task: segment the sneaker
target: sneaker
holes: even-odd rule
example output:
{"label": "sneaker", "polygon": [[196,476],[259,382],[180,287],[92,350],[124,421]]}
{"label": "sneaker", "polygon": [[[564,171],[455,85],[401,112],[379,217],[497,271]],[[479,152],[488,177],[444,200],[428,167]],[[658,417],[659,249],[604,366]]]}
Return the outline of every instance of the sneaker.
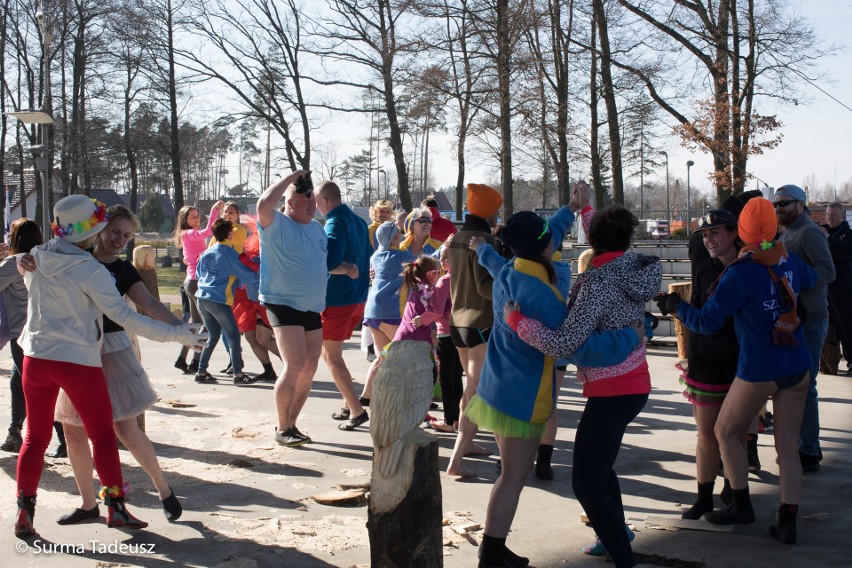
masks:
{"label": "sneaker", "polygon": [[257,382],[257,377],[249,375],[243,373],[237,374],[239,375],[234,375],[233,380],[233,384],[240,386],[248,385]]}
{"label": "sneaker", "polygon": [[292,427],[284,432],[279,432],[277,428],[275,430],[275,440],[278,444],[289,447],[297,447],[308,443],[309,438],[299,435],[300,434]]}
{"label": "sneaker", "polygon": [[198,373],[200,374],[196,374],[194,381],[197,383],[207,384],[212,383],[217,383],[217,379],[208,373],[202,373],[204,374]]}
{"label": "sneaker", "polygon": [[313,440],[308,436],[303,433],[294,425],[291,429],[293,433],[302,438],[305,440],[305,443],[309,443]]}

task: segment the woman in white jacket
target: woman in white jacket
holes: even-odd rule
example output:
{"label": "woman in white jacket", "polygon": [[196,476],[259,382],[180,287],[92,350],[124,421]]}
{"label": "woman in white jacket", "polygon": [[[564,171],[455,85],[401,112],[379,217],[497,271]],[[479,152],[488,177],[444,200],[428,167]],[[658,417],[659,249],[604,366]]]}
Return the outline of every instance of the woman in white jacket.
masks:
{"label": "woman in white jacket", "polygon": [[101,494],[108,508],[107,526],[139,529],[148,525],[129,514],[124,505],[124,487],[113,428],[110,401],[101,366],[102,314],[137,334],[159,341],[173,341],[195,346],[206,340],[205,334],[196,334],[196,324],[172,326],[133,312],[116,291],[111,274],[86,250],[108,222],[104,205],[83,195],[72,195],[57,202],[54,208],[55,222],[51,225],[56,238],[32,250],[38,270],[25,274],[25,282],[29,291],[28,318],[19,342],[24,352],[23,379],[28,421],[27,433],[17,463],[17,484],[18,512],[15,525],[15,536],[35,535],[33,523],[37,487],[41,476],[45,451],[50,440],[55,404],[60,388],[64,390],[78,412],[93,445],[94,461],[102,485]]}

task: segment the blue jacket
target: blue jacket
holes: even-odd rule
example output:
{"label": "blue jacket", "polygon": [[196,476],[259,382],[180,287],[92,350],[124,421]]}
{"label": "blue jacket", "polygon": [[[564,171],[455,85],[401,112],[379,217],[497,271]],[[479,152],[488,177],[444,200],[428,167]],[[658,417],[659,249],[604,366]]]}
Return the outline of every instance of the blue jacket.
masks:
{"label": "blue jacket", "polygon": [[371,258],[371,266],[375,273],[373,281],[370,287],[364,313],[364,318],[377,319],[401,319],[404,307],[401,298],[400,289],[403,283],[402,271],[403,263],[415,261],[415,256],[406,250],[391,249],[375,252]]}
{"label": "blue jacket", "polygon": [[[246,284],[248,298],[257,302],[258,296],[259,275],[240,262],[238,253],[230,246],[217,243],[201,254],[196,271],[198,282],[197,298],[233,306],[234,285],[239,281]],[[230,280],[230,276],[235,276],[237,280]]]}
{"label": "blue jacket", "polygon": [[328,270],[332,270],[343,262],[357,264],[359,271],[359,277],[353,280],[347,275],[328,275],[325,306],[343,306],[364,303],[367,298],[370,282],[369,273],[372,250],[367,224],[346,205],[342,204],[328,212],[324,228],[327,238],[327,255],[326,259]]}
{"label": "blue jacket", "polygon": [[[695,308],[683,300],[677,307],[677,316],[687,328],[705,334],[713,334],[722,329],[726,317],[733,315],[739,348],[737,377],[750,382],[762,382],[785,378],[809,370],[812,361],[800,327],[795,330],[794,336],[798,341],[798,346],[777,345],[773,342],[772,331],[779,314],[783,297],[779,286],[774,284],[765,266],[746,258],[729,266],[720,279],[714,293],[701,308]],[[817,272],[793,253],[788,252],[788,259],[772,269],[780,276],[786,275],[793,291],[798,295],[800,290],[810,289],[818,284]]]}
{"label": "blue jacket", "polygon": [[[554,359],[543,354],[520,339],[508,325],[503,316],[503,309],[507,299],[520,300],[525,316],[537,319],[550,328],[558,328],[568,316],[565,299],[556,287],[549,283],[546,270],[538,262],[522,259],[507,262],[490,246],[483,245],[478,249],[479,263],[494,276],[493,290],[494,324],[488,341],[485,361],[481,372],[477,395],[492,408],[517,419],[535,423],[545,423],[554,410],[555,392],[554,379]],[[636,334],[630,328],[616,331],[592,334],[584,345],[570,359],[586,366],[608,366],[624,360],[639,342]]]}

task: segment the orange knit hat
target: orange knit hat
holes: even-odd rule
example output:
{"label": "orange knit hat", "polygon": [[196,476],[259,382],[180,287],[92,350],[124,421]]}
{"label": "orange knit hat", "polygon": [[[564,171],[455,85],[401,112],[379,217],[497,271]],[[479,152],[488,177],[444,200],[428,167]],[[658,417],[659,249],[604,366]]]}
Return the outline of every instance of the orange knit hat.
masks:
{"label": "orange knit hat", "polygon": [[472,184],[467,184],[467,206],[468,210],[472,215],[483,218],[489,217],[498,211],[503,203],[503,198],[499,191],[489,186],[482,184]]}
{"label": "orange knit hat", "polygon": [[759,196],[748,201],[739,216],[738,223],[738,237],[747,245],[759,245],[764,241],[772,242],[777,236],[778,222],[773,205],[770,201]]}

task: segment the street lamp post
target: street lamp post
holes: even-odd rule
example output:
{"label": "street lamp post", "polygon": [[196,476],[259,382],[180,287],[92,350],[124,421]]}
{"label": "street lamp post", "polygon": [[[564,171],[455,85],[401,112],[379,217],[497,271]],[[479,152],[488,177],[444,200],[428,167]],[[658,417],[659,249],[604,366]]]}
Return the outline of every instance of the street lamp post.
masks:
{"label": "street lamp post", "polygon": [[690,228],[691,216],[691,204],[690,200],[691,196],[690,171],[691,167],[694,165],[694,161],[690,160],[687,163],[687,215],[687,235],[691,232]]}
{"label": "street lamp post", "polygon": [[664,156],[666,163],[666,187],[667,209],[667,220],[669,224],[669,229],[671,224],[671,212],[670,199],[669,176],[669,159],[668,155],[666,151],[660,151],[660,154]]}

